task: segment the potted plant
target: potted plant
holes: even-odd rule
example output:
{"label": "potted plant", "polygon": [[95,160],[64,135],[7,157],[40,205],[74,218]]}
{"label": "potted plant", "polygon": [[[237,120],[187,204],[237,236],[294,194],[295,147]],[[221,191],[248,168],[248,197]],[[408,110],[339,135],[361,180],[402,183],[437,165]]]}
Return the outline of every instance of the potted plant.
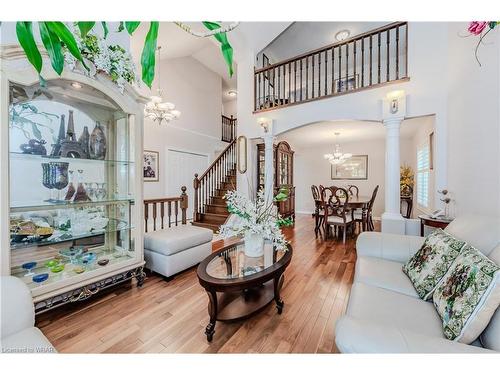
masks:
{"label": "potted plant", "polygon": [[400,192],[401,196],[406,196],[404,197],[412,196],[413,192],[414,182],[414,174],[412,168],[409,166],[404,165],[400,167]]}
{"label": "potted plant", "polygon": [[280,228],[284,226],[289,226],[293,224],[292,218],[284,218],[279,214],[275,203],[283,201],[288,198],[288,191],[282,188],[270,203],[266,201],[264,191],[260,189],[255,200],[249,198],[237,191],[229,191],[225,196],[227,206],[230,213],[234,215],[234,219],[230,219],[229,222],[221,226],[220,231],[221,238],[227,238],[235,236],[243,237],[245,244],[245,255],[251,257],[258,257],[263,255],[264,249],[264,240],[268,240],[272,242],[274,248],[287,251],[287,243]]}

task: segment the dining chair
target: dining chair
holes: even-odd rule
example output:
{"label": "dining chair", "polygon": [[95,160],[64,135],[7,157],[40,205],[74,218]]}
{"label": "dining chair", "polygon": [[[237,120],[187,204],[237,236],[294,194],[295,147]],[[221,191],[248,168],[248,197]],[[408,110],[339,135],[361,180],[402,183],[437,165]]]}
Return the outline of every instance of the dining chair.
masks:
{"label": "dining chair", "polygon": [[311,185],[311,189],[314,202],[315,206],[315,210],[313,214],[311,215],[314,217],[315,221],[315,233],[317,234],[320,229],[323,218],[322,204],[320,192],[319,188],[315,185]]}
{"label": "dining chair", "polygon": [[[369,232],[374,230],[373,216],[372,213],[374,202],[378,193],[379,185],[377,185],[374,190],[366,208],[365,207],[366,212],[366,216],[365,220],[366,220],[365,226]],[[359,223],[360,224],[360,228],[363,228],[363,217],[362,212],[358,212],[357,210],[352,212],[352,217],[355,223]]]}
{"label": "dining chair", "polygon": [[348,185],[347,189],[349,193],[349,195],[358,197],[359,195],[359,188],[355,185]]}
{"label": "dining chair", "polygon": [[324,192],[329,191],[328,201],[326,201],[327,193],[322,195],[322,201],[325,202],[323,207],[324,211],[324,224],[325,238],[328,238],[331,231],[329,227],[342,228],[343,236],[343,243],[345,245],[347,229],[352,226],[353,222],[352,215],[348,207],[349,195],[347,189],[336,187],[325,188]]}

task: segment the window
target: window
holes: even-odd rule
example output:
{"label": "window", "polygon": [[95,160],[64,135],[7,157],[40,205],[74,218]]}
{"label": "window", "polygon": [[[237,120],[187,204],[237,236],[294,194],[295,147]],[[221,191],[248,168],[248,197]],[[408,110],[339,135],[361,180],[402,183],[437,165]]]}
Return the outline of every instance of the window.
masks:
{"label": "window", "polygon": [[429,208],[429,190],[430,168],[430,148],[428,142],[417,149],[417,201],[418,205],[424,208]]}

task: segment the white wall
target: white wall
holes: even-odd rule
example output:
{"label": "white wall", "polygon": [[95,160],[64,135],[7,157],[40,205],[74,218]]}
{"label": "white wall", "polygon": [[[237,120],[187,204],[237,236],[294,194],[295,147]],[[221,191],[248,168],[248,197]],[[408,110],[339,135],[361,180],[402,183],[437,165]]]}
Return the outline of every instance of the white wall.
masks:
{"label": "white wall", "polygon": [[236,100],[224,101],[223,104],[223,114],[226,116],[230,117],[231,115],[236,118],[237,116],[237,100],[235,99]]}
{"label": "white wall", "polygon": [[[219,76],[191,57],[183,57],[170,60],[162,60],[161,65],[162,88],[164,100],[174,103],[181,112],[181,118],[168,124],[159,124],[146,119],[144,134],[144,149],[160,152],[160,165],[159,182],[144,182],[144,194],[145,198],[165,197],[167,190],[166,175],[163,167],[167,165],[165,157],[168,149],[172,149],[209,155],[209,161],[213,160],[217,152],[221,150],[224,146],[220,140],[221,132],[222,82]],[[143,87],[142,91],[150,96],[149,90]],[[184,184],[192,184],[192,178]],[[157,88],[156,81],[153,85],[153,89]]]}
{"label": "white wall", "polygon": [[466,212],[500,214],[500,161],[499,78],[500,33],[496,29],[486,37],[478,52],[482,67],[479,66],[474,57],[474,51],[478,38],[456,38],[457,33],[464,29],[465,24],[451,24],[449,31],[449,63],[447,75],[449,89],[447,107],[449,119],[448,147],[449,181],[449,190],[453,197],[456,213]]}

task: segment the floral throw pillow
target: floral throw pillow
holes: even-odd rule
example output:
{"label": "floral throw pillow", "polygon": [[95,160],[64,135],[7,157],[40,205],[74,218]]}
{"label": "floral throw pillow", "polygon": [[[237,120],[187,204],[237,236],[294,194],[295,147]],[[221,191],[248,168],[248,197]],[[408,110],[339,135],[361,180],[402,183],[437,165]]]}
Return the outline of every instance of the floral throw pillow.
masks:
{"label": "floral throw pillow", "polygon": [[438,229],[429,235],[420,249],[403,267],[403,271],[410,279],[417,293],[422,299],[427,300],[431,298],[433,291],[446,273],[453,262],[457,258],[466,242],[457,239],[440,229]]}
{"label": "floral throw pillow", "polygon": [[475,340],[481,333],[485,329],[500,303],[500,267],[472,246],[466,245],[437,287],[433,295],[433,302],[442,319],[444,335],[449,339],[469,344]]}

